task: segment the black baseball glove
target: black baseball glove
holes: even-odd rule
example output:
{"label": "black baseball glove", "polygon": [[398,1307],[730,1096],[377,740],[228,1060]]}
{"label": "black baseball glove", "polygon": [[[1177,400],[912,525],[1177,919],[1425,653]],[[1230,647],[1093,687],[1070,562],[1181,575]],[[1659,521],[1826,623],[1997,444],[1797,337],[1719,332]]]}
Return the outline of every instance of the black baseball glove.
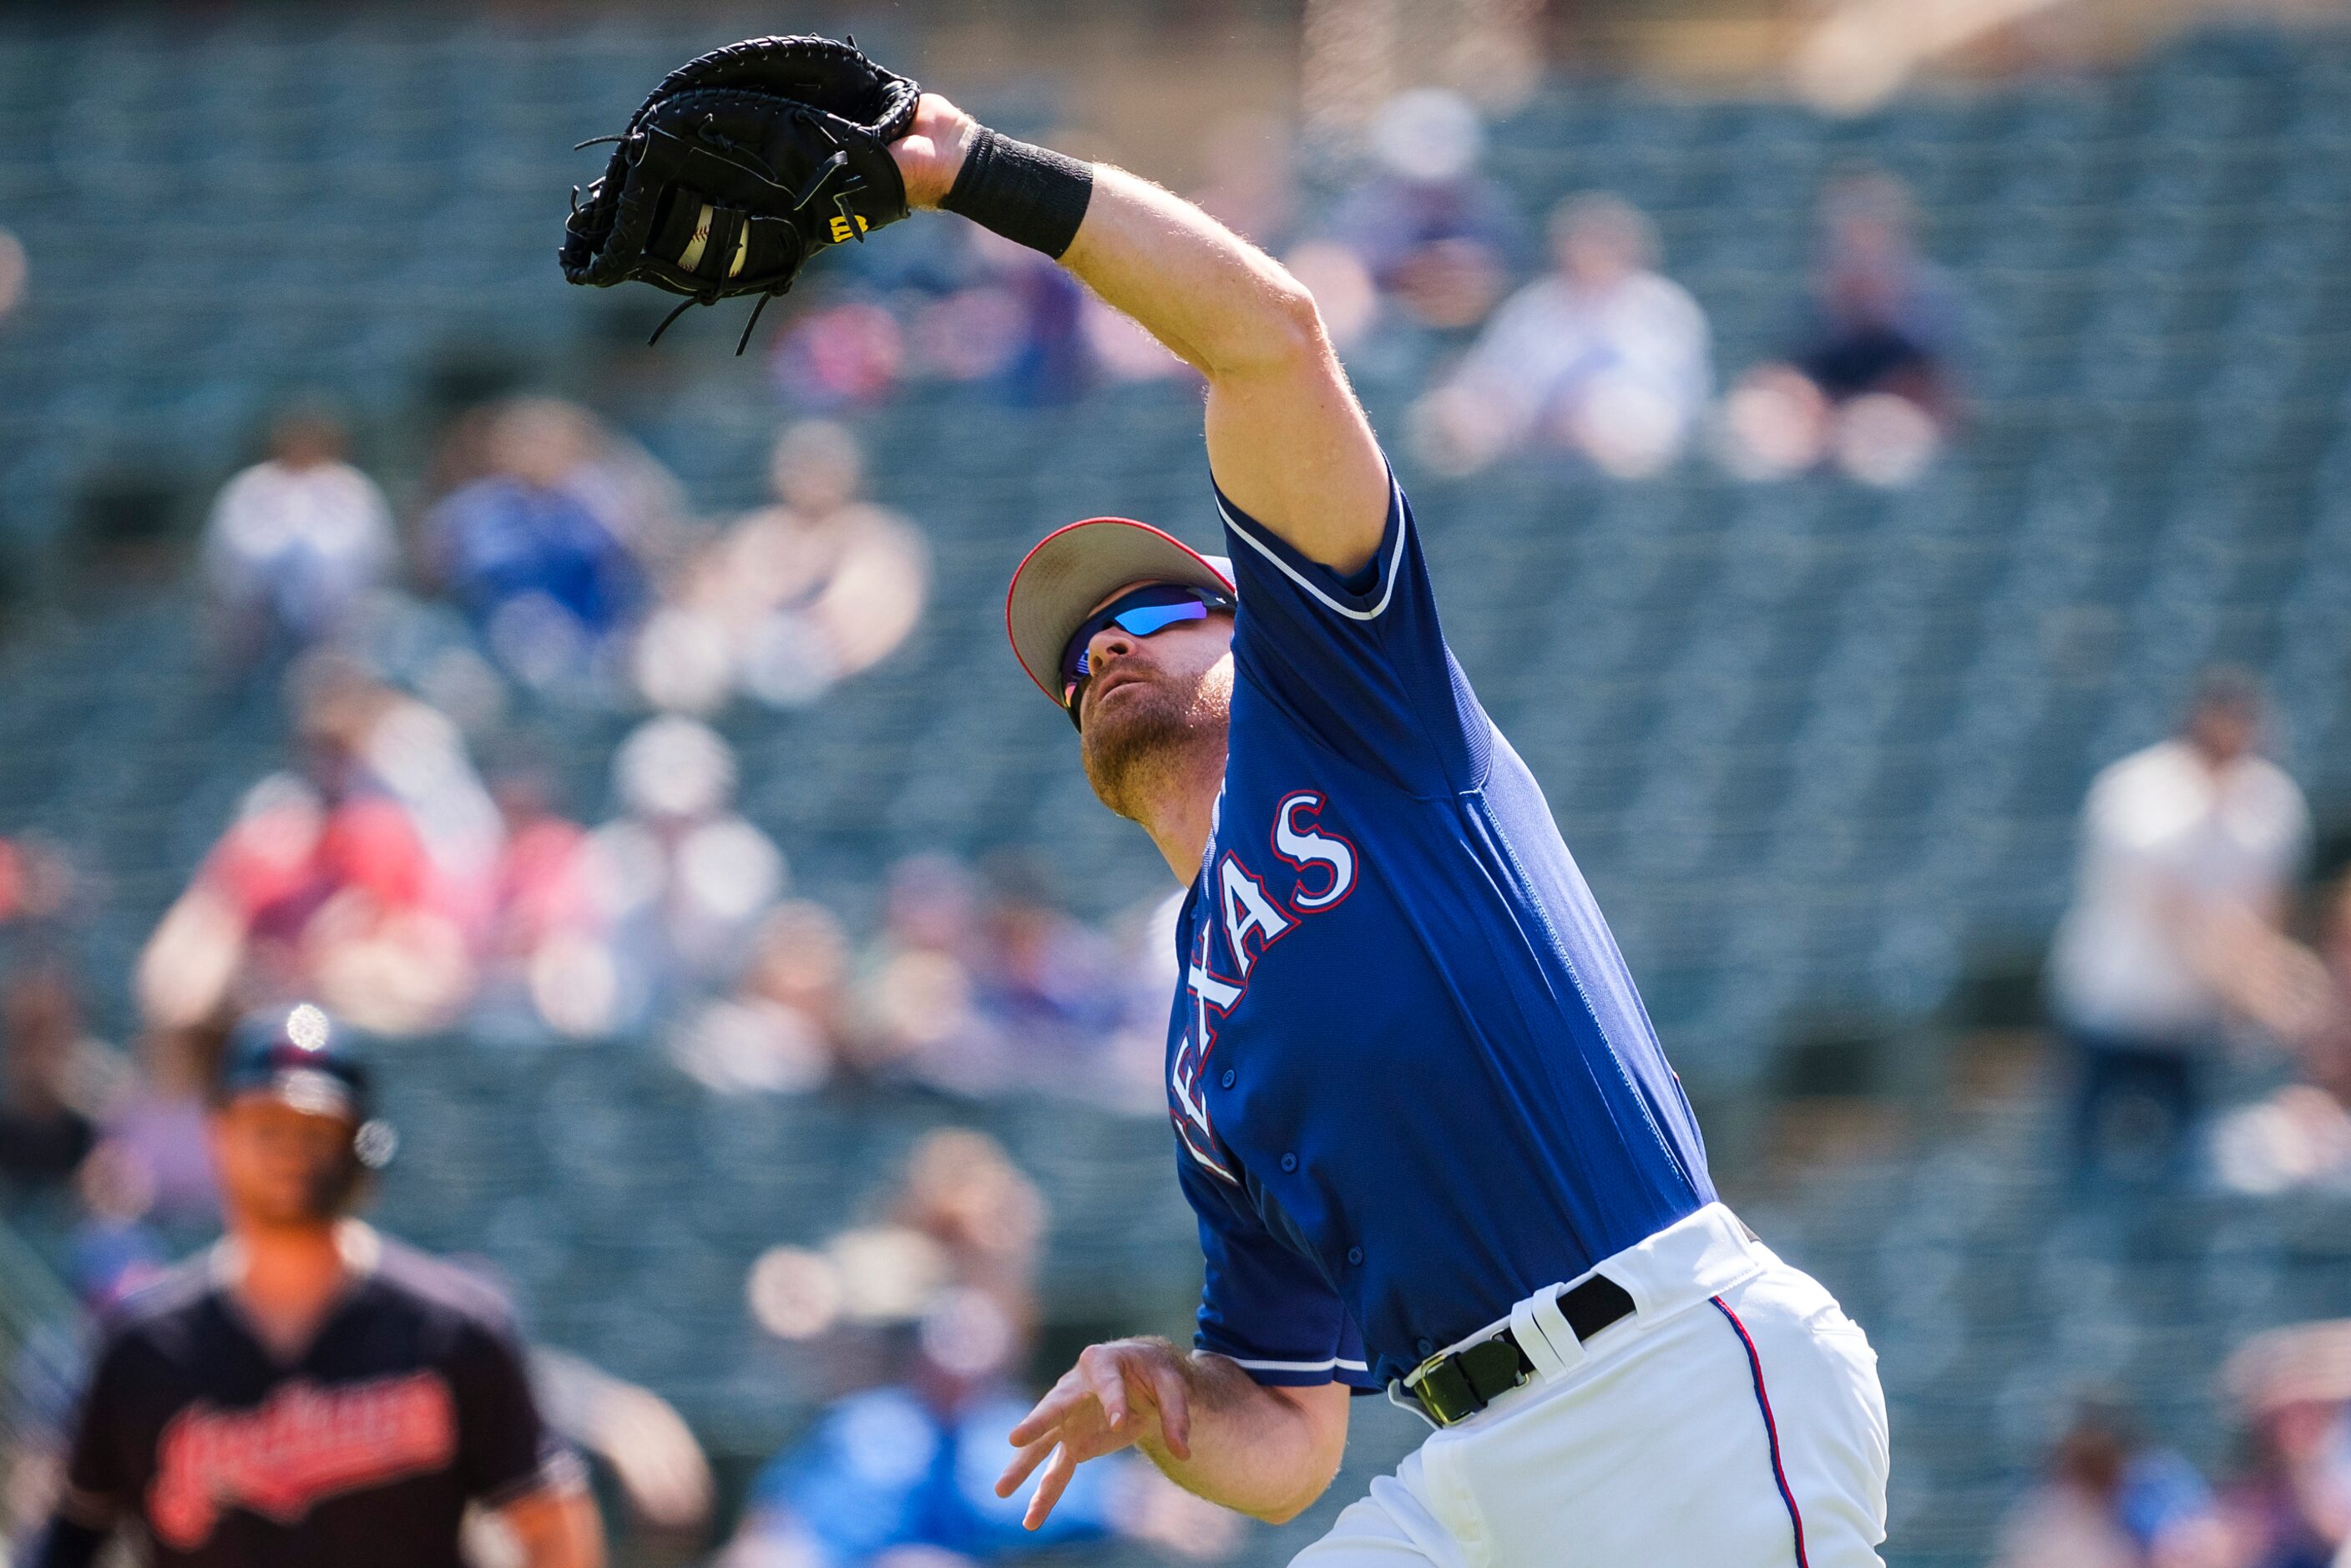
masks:
{"label": "black baseball glove", "polygon": [[653,332],[655,340],[687,306],[747,295],[761,296],[736,350],[740,353],[768,298],[787,290],[808,257],[826,247],[908,215],[904,183],[887,147],[912,125],[920,91],[916,84],[875,64],[854,46],[813,36],[751,39],[699,57],[664,78],[618,136],[594,139],[618,142],[605,173],[582,194],[576,188],[559,261],[570,283],[604,287],[637,278],[688,298]]}

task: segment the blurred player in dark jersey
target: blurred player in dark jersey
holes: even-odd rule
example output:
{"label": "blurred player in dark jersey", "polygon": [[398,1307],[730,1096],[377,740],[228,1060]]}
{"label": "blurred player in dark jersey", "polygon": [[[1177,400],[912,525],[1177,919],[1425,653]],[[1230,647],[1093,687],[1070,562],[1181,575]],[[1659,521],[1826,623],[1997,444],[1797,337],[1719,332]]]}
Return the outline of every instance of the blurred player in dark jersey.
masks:
{"label": "blurred player in dark jersey", "polygon": [[578,1462],[548,1434],[529,1391],[521,1348],[503,1301],[472,1277],[383,1238],[349,1215],[372,1170],[390,1156],[391,1131],[373,1117],[369,1071],[337,1024],[308,1004],[247,1019],[235,1034],[215,1089],[209,1130],[228,1235],[216,1247],[133,1297],[110,1320],[80,1410],[61,1499],[34,1562],[40,1568],[89,1564],[114,1530],[131,1528],[156,1564],[334,1564],[336,1568],[457,1568],[461,1523],[470,1503],[496,1516],[532,1568],[599,1568],[601,1531]]}

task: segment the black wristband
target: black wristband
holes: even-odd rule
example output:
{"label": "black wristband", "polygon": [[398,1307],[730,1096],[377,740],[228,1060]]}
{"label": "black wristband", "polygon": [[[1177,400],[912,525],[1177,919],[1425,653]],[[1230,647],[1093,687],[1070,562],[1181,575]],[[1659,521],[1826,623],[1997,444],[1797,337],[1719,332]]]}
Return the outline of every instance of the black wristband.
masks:
{"label": "black wristband", "polygon": [[969,149],[953,186],[940,204],[942,209],[961,214],[1006,238],[1059,259],[1074,239],[1090,202],[1093,181],[1090,165],[982,128]]}

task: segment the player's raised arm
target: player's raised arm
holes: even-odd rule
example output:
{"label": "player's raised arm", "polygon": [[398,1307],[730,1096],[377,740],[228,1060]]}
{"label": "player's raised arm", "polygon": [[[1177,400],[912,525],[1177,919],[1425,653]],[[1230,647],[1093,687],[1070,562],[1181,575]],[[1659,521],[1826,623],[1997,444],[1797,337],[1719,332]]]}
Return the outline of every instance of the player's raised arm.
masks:
{"label": "player's raised arm", "polygon": [[1115,308],[1133,318],[1207,380],[1207,435],[1214,477],[1231,502],[1313,560],[1346,575],[1366,565],[1379,544],[1390,498],[1387,467],[1305,287],[1280,264],[1184,199],[1110,164],[1081,165],[998,136],[937,94],[924,94],[910,133],[893,146],[912,206],[958,210],[1053,256]]}

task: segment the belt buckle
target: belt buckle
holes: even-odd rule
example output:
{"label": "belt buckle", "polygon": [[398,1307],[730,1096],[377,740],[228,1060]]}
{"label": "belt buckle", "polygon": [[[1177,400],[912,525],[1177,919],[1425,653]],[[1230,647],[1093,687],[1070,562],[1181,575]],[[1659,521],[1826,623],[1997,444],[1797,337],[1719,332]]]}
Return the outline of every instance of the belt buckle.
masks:
{"label": "belt buckle", "polygon": [[1447,1428],[1468,1417],[1474,1411],[1459,1416],[1452,1416],[1432,1399],[1426,1390],[1427,1377],[1453,1357],[1450,1351],[1440,1351],[1427,1357],[1402,1380],[1403,1388],[1412,1396],[1416,1407],[1439,1429]]}
{"label": "belt buckle", "polygon": [[[1403,1380],[1405,1390],[1413,1395],[1419,1408],[1440,1428],[1458,1425],[1487,1409],[1493,1396],[1479,1388],[1467,1359],[1469,1354],[1496,1340],[1509,1340],[1507,1328],[1486,1341],[1458,1350],[1449,1350],[1431,1355]],[[1431,1375],[1449,1370],[1452,1382],[1459,1384],[1460,1399],[1438,1397]],[[1512,1387],[1522,1385],[1527,1380],[1522,1373],[1512,1380]]]}

